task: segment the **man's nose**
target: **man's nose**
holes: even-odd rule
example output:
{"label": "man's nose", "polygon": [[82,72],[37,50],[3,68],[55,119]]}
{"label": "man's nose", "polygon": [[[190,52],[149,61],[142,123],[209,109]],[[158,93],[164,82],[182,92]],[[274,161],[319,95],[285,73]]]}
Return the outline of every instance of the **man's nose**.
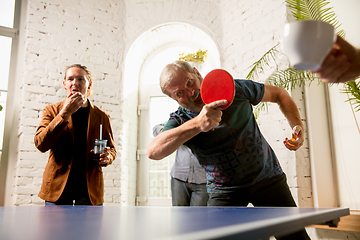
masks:
{"label": "man's nose", "polygon": [[195,94],[195,90],[193,89],[188,89],[188,91],[187,92],[189,97],[191,97]]}

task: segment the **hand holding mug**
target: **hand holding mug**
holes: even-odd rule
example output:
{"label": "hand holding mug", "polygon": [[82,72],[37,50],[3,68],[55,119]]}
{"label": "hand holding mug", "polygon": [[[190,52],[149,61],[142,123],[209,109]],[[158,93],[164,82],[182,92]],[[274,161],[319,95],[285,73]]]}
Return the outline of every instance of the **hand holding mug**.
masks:
{"label": "hand holding mug", "polygon": [[301,70],[314,70],[319,69],[323,61],[331,50],[336,38],[335,30],[333,26],[325,22],[308,20],[301,21],[290,22],[285,24],[284,29],[281,47],[283,52],[286,54],[292,67]]}
{"label": "hand holding mug", "polygon": [[360,49],[357,49],[349,43],[339,36],[337,36],[337,41],[333,46],[331,52],[327,56],[323,62],[320,69],[315,70],[309,72],[316,73],[319,78],[321,78],[324,83],[337,83],[346,82],[354,79],[360,76]]}

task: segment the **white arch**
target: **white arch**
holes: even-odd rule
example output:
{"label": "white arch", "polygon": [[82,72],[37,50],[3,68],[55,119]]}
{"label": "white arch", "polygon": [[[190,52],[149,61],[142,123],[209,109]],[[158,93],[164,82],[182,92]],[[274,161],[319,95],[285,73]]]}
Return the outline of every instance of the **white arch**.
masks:
{"label": "white arch", "polygon": [[215,61],[211,64],[219,68],[220,66],[220,56],[218,47],[213,39],[209,35],[199,28],[186,23],[173,22],[159,25],[145,32],[136,39],[129,49],[125,59],[124,82],[123,95],[125,99],[131,92],[136,91],[138,84],[138,74],[134,74],[140,72],[142,64],[150,54],[165,45],[183,42],[184,44],[191,43],[195,44],[203,48],[208,50],[208,55],[211,56],[210,61]]}
{"label": "white arch", "polygon": [[166,48],[177,45],[191,45],[208,51],[208,58],[207,60],[212,68],[220,68],[220,56],[217,44],[209,35],[199,28],[187,23],[173,22],[159,25],[145,32],[136,39],[129,49],[125,59],[125,63],[123,85],[123,92],[121,108],[122,130],[121,129],[122,148],[121,157],[122,161],[121,166],[129,166],[129,168],[125,167],[122,168],[121,197],[121,202],[131,205],[136,193],[136,178],[133,173],[136,172],[136,161],[138,122],[137,113],[139,86],[139,80],[142,67],[146,60],[153,57],[157,52],[162,51]]}

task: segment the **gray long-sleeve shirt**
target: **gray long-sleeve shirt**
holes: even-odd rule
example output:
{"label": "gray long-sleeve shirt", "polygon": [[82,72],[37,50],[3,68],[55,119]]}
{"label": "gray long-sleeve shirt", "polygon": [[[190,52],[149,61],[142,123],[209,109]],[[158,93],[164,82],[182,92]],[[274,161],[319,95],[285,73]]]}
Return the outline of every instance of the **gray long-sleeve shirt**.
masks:
{"label": "gray long-sleeve shirt", "polygon": [[[198,184],[204,184],[207,182],[206,177],[206,173],[204,169],[200,165],[197,159],[189,148],[183,145],[182,145],[177,149],[176,154],[175,161],[172,167],[170,175],[174,178],[186,182]],[[153,135],[156,136],[160,133],[164,125],[165,124],[159,124],[153,127]]]}

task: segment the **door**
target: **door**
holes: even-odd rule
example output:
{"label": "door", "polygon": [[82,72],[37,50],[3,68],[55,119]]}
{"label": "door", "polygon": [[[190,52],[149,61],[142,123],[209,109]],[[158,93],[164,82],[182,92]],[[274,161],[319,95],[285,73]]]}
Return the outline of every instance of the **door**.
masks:
{"label": "door", "polygon": [[[178,107],[177,102],[163,94],[159,85],[159,77],[164,67],[168,64],[179,58],[179,54],[184,53],[193,53],[201,49],[210,49],[194,42],[177,42],[175,41],[153,50],[146,58],[141,66],[139,77],[138,130],[137,171],[137,176],[136,205],[141,206],[171,206],[171,200],[170,171],[175,159],[175,153],[159,161],[151,160],[147,159],[147,148],[151,140],[154,138],[152,129],[156,125],[167,121],[170,113],[175,111]],[[220,67],[220,60],[215,56],[218,56],[218,51],[208,51],[212,53],[203,65],[203,69],[198,69],[204,77],[211,69]]]}
{"label": "door", "polygon": [[178,107],[177,102],[163,94],[160,89],[159,84],[153,84],[149,85],[143,86],[140,89],[140,93],[138,110],[139,118],[139,133],[137,158],[138,162],[137,181],[138,182],[136,204],[138,206],[171,206],[171,198],[170,171],[175,159],[175,153],[161,160],[151,160],[147,158],[147,148],[153,137],[153,127],[158,124],[166,122],[169,117],[169,113],[174,112]]}

